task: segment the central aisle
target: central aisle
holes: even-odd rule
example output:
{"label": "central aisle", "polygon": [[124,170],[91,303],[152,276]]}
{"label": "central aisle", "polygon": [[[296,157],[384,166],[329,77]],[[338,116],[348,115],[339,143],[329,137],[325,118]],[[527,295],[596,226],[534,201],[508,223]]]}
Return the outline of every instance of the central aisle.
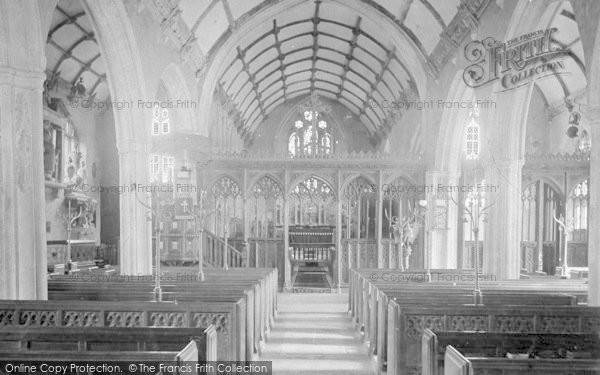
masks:
{"label": "central aisle", "polygon": [[268,338],[259,360],[273,361],[273,375],[293,374],[298,375],[306,374],[325,375],[370,375],[375,374],[376,367],[373,361],[368,357],[366,345],[362,343],[361,335],[355,328],[348,314],[348,294],[310,294],[278,294],[278,316]]}

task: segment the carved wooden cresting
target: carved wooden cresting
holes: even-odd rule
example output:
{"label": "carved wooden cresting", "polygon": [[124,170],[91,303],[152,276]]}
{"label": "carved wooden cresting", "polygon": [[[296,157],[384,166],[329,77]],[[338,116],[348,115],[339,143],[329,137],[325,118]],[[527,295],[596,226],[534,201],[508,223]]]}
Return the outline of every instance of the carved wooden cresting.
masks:
{"label": "carved wooden cresting", "polygon": [[[208,328],[211,324],[215,326],[218,337],[218,350],[222,358],[230,358],[235,351],[233,347],[239,339],[234,328],[232,332],[232,316],[235,312],[202,312],[186,311],[185,307],[178,308],[177,305],[172,305],[164,310],[157,310],[155,305],[144,303],[138,303],[123,309],[111,307],[111,303],[105,302],[99,303],[81,302],[82,306],[69,308],[64,306],[64,302],[59,303],[49,302],[45,303],[50,308],[44,308],[44,304],[37,304],[32,302],[10,307],[6,304],[0,307],[0,327],[22,326],[43,327],[180,327]],[[210,311],[215,308],[205,308]],[[92,305],[97,307],[90,309]]]}

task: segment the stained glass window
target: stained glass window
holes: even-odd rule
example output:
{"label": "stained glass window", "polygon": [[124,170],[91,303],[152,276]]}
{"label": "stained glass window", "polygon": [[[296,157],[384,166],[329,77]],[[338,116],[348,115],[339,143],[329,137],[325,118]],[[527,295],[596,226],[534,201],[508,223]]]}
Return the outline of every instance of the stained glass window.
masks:
{"label": "stained glass window", "polygon": [[169,112],[167,108],[161,108],[156,104],[153,109],[152,129],[151,127],[152,135],[167,134],[170,132],[170,121]]}
{"label": "stained glass window", "polygon": [[328,155],[332,153],[332,136],[327,121],[321,118],[321,114],[316,111],[305,111],[303,114],[303,120],[299,120],[295,121],[293,130],[288,140],[288,151],[291,157],[307,156]]}
{"label": "stained glass window", "polygon": [[465,147],[466,159],[471,160],[479,158],[480,148],[480,138],[479,115],[479,111],[476,107],[470,112],[467,124],[465,138]]}

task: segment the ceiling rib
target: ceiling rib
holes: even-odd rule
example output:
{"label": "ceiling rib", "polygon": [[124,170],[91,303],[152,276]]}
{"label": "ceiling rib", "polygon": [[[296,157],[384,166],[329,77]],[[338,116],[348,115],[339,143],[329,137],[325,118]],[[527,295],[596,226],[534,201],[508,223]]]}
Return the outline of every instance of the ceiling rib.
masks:
{"label": "ceiling rib", "polygon": [[445,30],[447,26],[439,13],[431,3],[430,4],[428,0],[420,0],[420,1],[428,10],[440,25],[442,28],[442,30]]}
{"label": "ceiling rib", "polygon": [[194,34],[202,22],[210,12],[220,0],[213,0],[209,5],[202,13],[198,18],[194,24],[191,29],[191,33]]}
{"label": "ceiling rib", "polygon": [[[85,65],[86,63],[72,54],[72,47],[68,50],[66,50],[52,40],[48,42],[53,45],[56,48],[63,54],[56,65],[52,72],[55,73],[60,66],[61,63],[68,58],[70,58],[74,60],[80,64],[81,65]],[[98,73],[93,69],[91,68],[87,70],[98,77],[99,77],[103,74]]]}
{"label": "ceiling rib", "polygon": [[318,30],[319,20],[319,11],[322,0],[315,0],[315,11],[313,19],[313,53],[312,58],[311,81],[311,91],[314,91],[315,85],[315,74],[316,64],[318,56],[317,57],[319,47],[319,43],[318,38],[319,34]]}
{"label": "ceiling rib", "polygon": [[102,55],[99,53],[85,63],[74,77],[74,79],[70,82],[73,86],[77,81],[80,76],[86,71],[90,70],[92,64]]}
{"label": "ceiling rib", "polygon": [[65,17],[69,19],[69,20],[73,20],[72,22],[68,22],[68,24],[72,24],[78,28],[81,32],[85,34],[89,33],[89,31],[79,24],[77,20],[86,13],[84,11],[76,13],[75,15],[70,15],[64,10],[59,6],[57,6],[56,9],[59,12]]}
{"label": "ceiling rib", "polygon": [[[305,18],[296,20],[280,26],[275,19],[272,28],[255,38],[247,45],[237,47],[237,56],[231,60],[219,79],[221,86],[239,109],[246,132],[252,133],[256,125],[278,105],[302,93],[321,92],[346,106],[360,118],[371,135],[385,130],[385,116],[376,110],[369,110],[368,103],[375,98],[387,97],[399,91],[414,90],[413,77],[397,55],[397,50],[386,47],[381,40],[363,29],[361,17],[357,17],[356,22],[349,24],[321,17],[322,0],[316,0],[313,12]],[[435,12],[434,17],[445,28],[440,15]],[[297,75],[307,75],[299,80],[291,81]],[[434,9],[431,4],[426,3],[427,10]],[[284,63],[292,55],[295,60]],[[336,27],[347,29],[351,34],[341,30]],[[220,0],[213,0],[212,6]],[[284,52],[285,45],[289,49]]]}
{"label": "ceiling rib", "polygon": [[[378,91],[377,87],[382,80],[384,74],[388,68],[390,64],[395,53],[395,49],[389,51],[385,62],[382,67],[381,72],[376,77],[375,82],[372,83],[370,92],[367,96],[367,100],[363,103],[363,107],[361,109],[361,114],[366,114],[366,111],[369,104],[374,99],[373,94]],[[385,121],[380,118],[377,112],[373,110],[373,112],[381,123],[385,126]]]}
{"label": "ceiling rib", "polygon": [[[279,69],[281,73],[281,77],[283,84],[283,91],[285,97],[287,87],[286,86],[285,74],[284,70],[285,70],[283,61],[285,57],[281,49],[281,43],[279,39],[279,34],[280,30],[277,26],[277,21],[273,19],[273,32],[275,39],[275,47],[277,51],[279,62],[280,60],[280,65]],[[265,78],[269,76],[267,75]],[[262,82],[262,80],[258,83]],[[269,88],[267,87],[265,90]],[[273,81],[276,82],[278,81]],[[266,98],[265,101],[266,103]]]}
{"label": "ceiling rib", "polygon": [[56,8],[65,16],[65,20],[59,23],[50,30],[48,34],[48,39],[52,38],[53,34],[58,31],[58,30],[64,26],[71,24],[76,24],[81,31],[81,28],[77,22],[77,19],[85,15],[85,12],[81,12],[77,13],[74,15],[70,16],[59,7]]}
{"label": "ceiling rib", "polygon": [[[59,51],[61,55],[51,70],[52,74],[56,74],[63,63],[68,59],[72,59],[81,66],[71,81],[71,85],[76,84],[78,80],[86,71],[89,72],[97,78],[89,91],[90,94],[95,92],[99,84],[106,81],[106,74],[98,72],[92,68],[93,63],[101,57],[100,52],[86,62],[74,54],[76,48],[83,43],[87,41],[91,41],[98,45],[93,31],[88,30],[81,25],[78,20],[86,15],[85,11],[79,11],[71,15],[61,7],[57,5],[56,10],[64,19],[51,28],[47,37],[47,43],[51,45]],[[83,35],[69,46],[67,49],[64,48],[54,40],[55,34],[63,27],[73,24]]]}
{"label": "ceiling rib", "polygon": [[[349,66],[351,60],[352,62],[353,58],[354,51],[357,45],[358,37],[360,34],[360,26],[362,19],[360,16],[357,19],[354,29],[352,30],[353,34],[352,39],[349,43],[350,47],[348,54],[346,56],[346,60],[344,66]],[[347,77],[347,72],[348,72],[345,68],[341,78],[340,76],[342,82],[341,87],[343,86]],[[340,92],[339,90],[338,99],[342,94],[344,88],[340,87]]]}
{"label": "ceiling rib", "polygon": [[[255,81],[255,77],[250,70],[248,66],[244,60],[244,53],[239,46],[238,49],[238,57],[243,65],[243,69],[248,76],[251,84],[256,96],[256,99],[261,110],[263,117],[267,116],[264,111],[263,104],[261,100],[260,92],[258,91],[258,87]],[[242,118],[244,118],[247,111],[249,107],[244,111]]]}

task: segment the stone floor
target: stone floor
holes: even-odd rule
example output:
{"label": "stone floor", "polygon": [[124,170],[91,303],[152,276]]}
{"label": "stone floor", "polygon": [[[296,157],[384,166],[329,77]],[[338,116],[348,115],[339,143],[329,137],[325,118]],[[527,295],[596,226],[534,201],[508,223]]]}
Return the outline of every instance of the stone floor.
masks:
{"label": "stone floor", "polygon": [[323,375],[368,375],[375,374],[376,365],[368,356],[366,347],[362,341],[361,334],[357,331],[348,314],[348,294],[293,294],[278,294],[278,316],[258,360],[273,361],[273,375],[293,374],[298,375],[306,374]]}

